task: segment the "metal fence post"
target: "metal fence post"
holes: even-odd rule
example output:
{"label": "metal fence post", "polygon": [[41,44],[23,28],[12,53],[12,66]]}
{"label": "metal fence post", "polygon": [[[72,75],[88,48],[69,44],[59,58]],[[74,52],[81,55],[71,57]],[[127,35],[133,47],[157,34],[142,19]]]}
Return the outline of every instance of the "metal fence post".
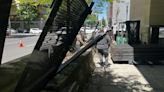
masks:
{"label": "metal fence post", "polygon": [[6,32],[8,24],[8,20],[11,6],[12,0],[0,0],[1,5],[0,6],[0,65],[1,63],[2,57],[4,45],[6,34]]}

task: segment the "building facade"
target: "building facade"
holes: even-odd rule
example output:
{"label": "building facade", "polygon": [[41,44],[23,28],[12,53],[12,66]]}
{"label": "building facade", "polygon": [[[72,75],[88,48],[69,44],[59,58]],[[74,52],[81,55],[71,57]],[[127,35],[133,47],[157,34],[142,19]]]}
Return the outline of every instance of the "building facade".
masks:
{"label": "building facade", "polygon": [[140,22],[140,40],[144,43],[151,44],[154,39],[156,43],[158,42],[159,28],[164,26],[164,0],[131,0],[130,3],[131,7],[130,5],[130,20],[139,20]]}
{"label": "building facade", "polygon": [[116,30],[120,30],[120,24],[127,21],[140,21],[139,36],[139,38],[142,43],[148,44],[155,43],[153,42],[158,43],[159,37],[158,39],[159,33],[159,29],[160,27],[164,27],[164,0],[113,0],[113,1],[111,4],[110,2],[108,16],[109,24],[111,24],[111,26],[116,25],[118,25],[118,29]]}
{"label": "building facade", "polygon": [[130,0],[113,0],[113,4],[111,5],[113,5],[112,9],[113,7],[112,12],[113,10],[112,15],[112,25],[127,21],[128,19],[129,21],[130,15]]}

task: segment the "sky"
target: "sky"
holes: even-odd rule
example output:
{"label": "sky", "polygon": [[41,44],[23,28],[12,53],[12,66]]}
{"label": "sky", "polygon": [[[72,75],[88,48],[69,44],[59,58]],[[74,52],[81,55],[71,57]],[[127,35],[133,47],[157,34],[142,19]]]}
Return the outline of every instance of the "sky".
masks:
{"label": "sky", "polygon": [[[106,17],[107,17],[107,10],[108,4],[106,3],[105,2],[103,6],[104,6],[102,9],[102,14],[99,14],[98,16],[99,21],[100,20]],[[95,4],[96,5],[94,5],[95,7],[98,2],[98,0],[94,0]]]}
{"label": "sky", "polygon": [[107,8],[104,7],[103,9],[103,13],[101,14],[99,14],[98,19],[100,20],[106,17],[107,17]]}

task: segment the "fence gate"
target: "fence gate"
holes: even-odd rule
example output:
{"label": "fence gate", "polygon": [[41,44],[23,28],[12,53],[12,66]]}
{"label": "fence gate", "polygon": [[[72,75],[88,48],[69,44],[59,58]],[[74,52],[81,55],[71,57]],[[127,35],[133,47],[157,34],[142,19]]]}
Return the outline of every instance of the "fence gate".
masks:
{"label": "fence gate", "polygon": [[77,34],[85,20],[87,16],[87,15],[91,13],[91,9],[93,5],[93,3],[88,7],[87,3],[83,0],[54,0],[53,4],[52,5],[52,10],[46,23],[35,47],[30,58],[29,59],[25,69],[16,87],[15,92],[38,92],[43,89],[48,82],[50,80],[53,78],[62,62],[66,54],[74,40]]}

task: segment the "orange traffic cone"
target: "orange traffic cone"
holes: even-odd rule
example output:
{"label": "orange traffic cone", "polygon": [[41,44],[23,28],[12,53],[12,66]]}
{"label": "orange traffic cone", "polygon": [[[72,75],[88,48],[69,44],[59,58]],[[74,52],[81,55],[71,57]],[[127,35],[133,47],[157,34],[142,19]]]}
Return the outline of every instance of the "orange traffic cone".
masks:
{"label": "orange traffic cone", "polygon": [[20,48],[24,47],[22,40],[20,40],[20,47],[19,45]]}

